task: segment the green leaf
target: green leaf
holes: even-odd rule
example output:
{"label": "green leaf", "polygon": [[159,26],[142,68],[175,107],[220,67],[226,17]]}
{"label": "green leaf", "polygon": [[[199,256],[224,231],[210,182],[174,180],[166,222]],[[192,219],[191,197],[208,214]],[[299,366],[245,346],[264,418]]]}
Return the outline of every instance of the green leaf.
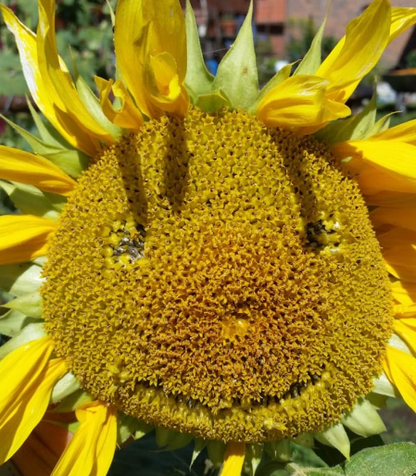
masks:
{"label": "green leaf", "polygon": [[16,335],[12,339],[8,341],[0,347],[0,359],[2,359],[11,352],[21,346],[27,343],[40,338],[46,336],[46,334],[43,328],[43,323],[31,323],[25,327]]}
{"label": "green leaf", "polygon": [[230,107],[231,105],[230,101],[224,93],[224,92],[220,90],[216,90],[206,94],[200,95],[196,101],[195,105],[199,108],[208,113],[216,111],[224,107]]}
{"label": "green leaf", "polygon": [[365,137],[369,130],[374,126],[375,122],[377,109],[376,102],[376,93],[374,93],[372,99],[360,113],[345,120],[338,121],[330,124],[320,131],[315,134],[318,140],[324,140],[326,143],[331,145],[337,143],[352,140],[359,140]]}
{"label": "green leaf", "polygon": [[102,109],[101,104],[97,97],[82,77],[78,76],[76,80],[76,84],[78,95],[88,111],[97,123],[104,129],[109,133],[115,137],[121,136],[122,129],[112,124],[110,120],[106,117]]}
{"label": "green leaf", "polygon": [[344,472],[341,467],[337,466],[332,468],[305,468],[294,463],[290,463],[286,468],[290,472],[288,473],[297,476],[337,476],[344,475]]}
{"label": "green leaf", "polygon": [[310,75],[314,75],[321,64],[322,46],[322,42],[323,34],[325,27],[327,16],[326,16],[315,36],[313,40],[310,48],[304,57],[295,71],[293,75],[303,74]]}
{"label": "green leaf", "polygon": [[381,433],[387,430],[381,418],[371,403],[367,400],[363,399],[354,406],[353,410],[343,417],[341,421],[348,429],[359,435],[366,437]]}
{"label": "green leaf", "polygon": [[383,446],[365,449],[355,455],[345,466],[345,476],[412,476],[416,471],[416,444],[410,443],[399,443]]}
{"label": "green leaf", "polygon": [[14,182],[11,183],[0,180],[0,186],[7,194],[19,210],[26,214],[30,214],[56,220],[60,217],[58,212],[50,201],[40,190],[33,186]]}
{"label": "green leaf", "polygon": [[189,0],[186,0],[186,29],[187,51],[187,69],[185,83],[188,88],[193,100],[195,102],[198,96],[203,95],[211,91],[214,78],[207,69],[202,54],[197,26],[193,9]]}
{"label": "green leaf", "polygon": [[231,105],[235,108],[247,108],[253,103],[257,96],[258,92],[258,77],[252,30],[253,3],[251,0],[249,11],[234,43],[222,60],[218,68],[218,71],[213,83],[212,90],[222,90],[231,101]]}
{"label": "green leaf", "polygon": [[4,116],[0,114],[0,117],[4,120],[26,140],[34,152],[48,159],[63,170],[66,173],[72,177],[76,177],[84,170],[88,167],[89,159],[84,153],[74,149],[69,149],[59,148],[53,145],[48,144],[27,131],[23,128],[14,123]]}
{"label": "green leaf", "polygon": [[48,199],[51,203],[54,208],[59,212],[62,212],[67,202],[67,198],[65,196],[47,192],[43,192],[43,193]]}
{"label": "green leaf", "polygon": [[255,100],[251,106],[247,108],[248,112],[253,114],[256,112],[258,105],[267,93],[284,81],[289,78],[293,65],[293,63],[285,66],[276,73],[271,79],[261,90],[258,94]]}
{"label": "green leaf", "polygon": [[38,290],[43,282],[43,278],[41,277],[42,267],[32,263],[21,263],[19,264],[8,265],[0,267],[0,287],[4,290],[16,296],[22,296],[29,293],[32,293]]}
{"label": "green leaf", "polygon": [[66,375],[57,382],[53,389],[51,397],[51,402],[56,403],[62,401],[66,397],[72,394],[80,388],[78,381],[72,373],[68,372]]}
{"label": "green leaf", "polygon": [[38,319],[42,318],[42,298],[37,290],[36,292],[18,297],[10,301],[6,304],[1,305],[7,308],[16,310],[30,317],[38,318]]}
{"label": "green leaf", "polygon": [[0,333],[7,336],[12,337],[19,333],[25,326],[31,323],[38,323],[39,319],[29,317],[22,313],[16,310],[11,310],[6,313],[0,317]]}

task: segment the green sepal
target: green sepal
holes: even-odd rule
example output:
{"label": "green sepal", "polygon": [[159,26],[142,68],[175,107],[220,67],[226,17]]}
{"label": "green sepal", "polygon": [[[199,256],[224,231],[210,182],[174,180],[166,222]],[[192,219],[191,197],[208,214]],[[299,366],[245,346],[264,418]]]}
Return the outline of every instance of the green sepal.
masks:
{"label": "green sepal", "polygon": [[143,437],[154,429],[154,426],[141,420],[137,420],[137,425],[133,436],[135,440],[139,439]]}
{"label": "green sepal", "polygon": [[226,447],[225,443],[221,441],[217,441],[213,440],[215,441],[208,441],[207,443],[207,447],[209,458],[215,467],[219,467],[223,464]]}
{"label": "green sepal", "polygon": [[255,114],[258,106],[261,101],[267,93],[277,86],[290,77],[291,72],[294,62],[285,66],[277,72],[263,88],[259,92],[254,102],[247,109],[249,113]]}
{"label": "green sepal", "polygon": [[154,427],[150,424],[146,423],[131,416],[125,414],[119,411],[117,417],[117,444],[120,446],[130,438],[139,439],[146,435],[148,433],[153,430]]}
{"label": "green sepal", "polygon": [[330,124],[314,135],[319,140],[323,140],[326,144],[330,145],[346,141],[357,140],[363,139],[368,132],[374,126],[376,117],[377,108],[377,104],[376,91],[369,102],[360,113],[345,120],[341,120]]}
{"label": "green sepal", "polygon": [[38,318],[38,319],[42,318],[42,299],[38,291],[32,293],[23,295],[12,300],[1,306],[7,308],[16,310],[30,317]]}
{"label": "green sepal", "polygon": [[32,262],[33,263],[43,268],[45,265],[47,261],[47,257],[45,256],[40,256],[40,257],[33,259]]}
{"label": "green sepal", "polygon": [[216,90],[200,96],[196,100],[195,104],[198,108],[208,113],[210,113],[221,109],[225,107],[230,109],[231,104],[229,99],[222,90]]}
{"label": "green sepal", "polygon": [[35,323],[40,322],[39,319],[27,316],[24,314],[16,310],[10,310],[0,317],[0,333],[7,336],[12,337],[19,333],[25,326],[31,323]]}
{"label": "green sepal", "polygon": [[26,140],[34,152],[48,159],[66,173],[72,177],[78,177],[82,171],[88,167],[89,161],[89,157],[80,151],[73,149],[69,149],[59,148],[54,145],[48,144],[27,131],[23,128],[14,123],[0,113],[0,117],[4,120],[17,132]]}
{"label": "green sepal", "polygon": [[365,140],[374,135],[389,129],[390,125],[391,116],[392,116],[398,113],[397,111],[389,113],[375,123],[363,137],[362,139]]}
{"label": "green sepal", "polygon": [[321,64],[322,48],[322,40],[325,27],[327,19],[327,14],[316,34],[308,51],[296,69],[294,75],[302,74],[307,75],[314,75],[318,69]]}
{"label": "green sepal", "polygon": [[197,26],[193,9],[189,0],[186,0],[186,16],[185,20],[187,49],[187,70],[185,80],[185,84],[194,103],[195,103],[199,95],[204,95],[211,91],[214,77],[207,69],[202,54]]}
{"label": "green sepal", "polygon": [[282,439],[284,440],[267,442],[264,447],[265,451],[269,456],[275,460],[282,462],[286,462],[290,460],[292,455],[292,451],[290,443],[290,440],[286,439]]}
{"label": "green sepal", "polygon": [[413,356],[415,356],[411,349],[404,340],[400,338],[397,334],[393,333],[390,338],[388,344],[388,345],[392,346],[401,351]]}
{"label": "green sepal", "polygon": [[191,460],[189,467],[190,471],[194,463],[204,449],[207,445],[207,442],[204,440],[199,438],[194,440],[194,447]]}
{"label": "green sepal", "polygon": [[20,296],[38,291],[43,282],[41,275],[43,269],[38,265],[31,263],[21,263],[19,264],[7,265],[0,267],[0,287],[5,291],[16,296]]}
{"label": "green sepal", "polygon": [[82,102],[88,111],[97,123],[105,130],[114,137],[119,137],[122,133],[122,129],[119,127],[114,125],[105,115],[102,109],[101,104],[97,97],[83,78],[79,74],[76,79],[76,86],[79,97]]}
{"label": "green sepal", "polygon": [[387,430],[381,418],[371,403],[367,400],[363,399],[356,404],[351,412],[343,416],[341,420],[344,426],[345,426],[356,434],[362,436],[367,437],[382,433]]}
{"label": "green sepal", "polygon": [[330,428],[323,432],[317,433],[314,436],[316,440],[325,445],[336,448],[345,458],[350,459],[350,441],[348,436],[342,424],[338,423]]}
{"label": "green sepal", "polygon": [[43,141],[47,144],[55,147],[59,149],[66,148],[68,149],[71,148],[70,144],[57,132],[49,122],[45,122],[38,113],[33,106],[28,97],[27,100],[28,106],[40,136]]}
{"label": "green sepal", "polygon": [[65,196],[47,192],[43,192],[43,193],[48,199],[51,203],[54,208],[59,212],[62,212],[67,202],[67,198]]}
{"label": "green sepal", "polygon": [[75,391],[71,394],[64,398],[60,404],[53,411],[60,413],[72,412],[82,405],[92,402],[93,400],[92,396],[88,393],[81,389]]}
{"label": "green sepal", "polygon": [[75,392],[81,388],[75,376],[70,372],[69,372],[56,383],[53,389],[51,397],[51,402],[56,403],[62,401],[62,400]]}
{"label": "green sepal", "polygon": [[137,420],[133,417],[125,414],[121,412],[118,412],[117,419],[117,444],[120,446],[126,441],[133,436],[135,432],[135,428]]}
{"label": "green sepal", "polygon": [[51,219],[56,221],[59,217],[59,214],[48,198],[38,189],[31,185],[24,184],[13,182],[7,182],[0,180],[0,186],[7,194],[19,210],[20,209],[24,214],[29,214]]}
{"label": "green sepal", "polygon": [[394,385],[390,381],[383,372],[380,376],[373,381],[374,385],[373,392],[382,395],[395,398],[400,398],[400,394]]}
{"label": "green sepal", "polygon": [[112,26],[114,29],[115,25],[115,13],[109,0],[106,0],[107,6],[109,10]]}
{"label": "green sepal", "polygon": [[46,336],[46,332],[45,332],[43,327],[43,323],[31,323],[25,327],[16,335],[12,339],[8,341],[0,347],[0,359],[2,359],[11,352],[15,350],[21,346],[27,343],[40,338]]}
{"label": "green sepal", "polygon": [[252,476],[255,474],[258,467],[262,458],[263,452],[263,445],[248,444],[250,445],[246,445],[245,453],[244,466],[244,474],[248,474]]}
{"label": "green sepal", "polygon": [[314,445],[314,439],[312,434],[308,433],[302,433],[292,440],[297,444],[305,447],[312,448]]}
{"label": "green sepal", "polygon": [[230,100],[233,108],[248,108],[256,99],[258,92],[258,76],[252,29],[253,2],[251,1],[248,13],[235,41],[226,54],[219,65],[217,74],[212,85],[212,90],[222,90]]}
{"label": "green sepal", "polygon": [[185,446],[191,442],[193,438],[192,435],[185,433],[181,433],[168,429],[161,427],[155,427],[156,441],[159,447],[163,447],[168,450],[176,450]]}

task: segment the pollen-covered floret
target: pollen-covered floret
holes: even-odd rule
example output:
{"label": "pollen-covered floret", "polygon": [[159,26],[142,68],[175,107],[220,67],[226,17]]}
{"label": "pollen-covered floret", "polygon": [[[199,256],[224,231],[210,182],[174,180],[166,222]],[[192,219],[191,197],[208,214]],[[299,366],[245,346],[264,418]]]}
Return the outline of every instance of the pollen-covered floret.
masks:
{"label": "pollen-covered floret", "polygon": [[59,228],[51,242],[42,292],[48,331],[54,339],[57,355],[64,356],[83,387],[95,396],[136,417],[203,438],[255,442],[294,436],[300,433],[319,431],[336,421],[372,388],[372,379],[381,372],[381,362],[391,330],[391,302],[389,282],[363,200],[354,181],[343,174],[324,146],[310,138],[300,138],[287,131],[267,129],[244,111],[222,112],[211,115],[192,109],[184,119],[166,116],[144,124],[138,134],[125,137],[85,172],[63,212]]}

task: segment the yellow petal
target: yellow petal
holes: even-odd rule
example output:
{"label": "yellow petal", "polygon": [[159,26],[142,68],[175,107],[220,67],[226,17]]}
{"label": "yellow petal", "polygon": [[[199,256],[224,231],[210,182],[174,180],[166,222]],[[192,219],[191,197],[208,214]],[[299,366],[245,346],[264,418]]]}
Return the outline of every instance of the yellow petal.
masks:
{"label": "yellow petal", "polygon": [[407,243],[407,245],[403,245],[391,248],[387,250],[382,250],[383,256],[385,261],[386,267],[391,274],[399,279],[412,283],[416,283],[416,244]]}
{"label": "yellow petal", "polygon": [[57,222],[48,219],[27,215],[5,215],[0,217],[0,265],[29,261],[37,257],[45,255],[46,252],[49,235],[57,229]]}
{"label": "yellow petal", "polygon": [[397,319],[403,319],[403,320],[406,324],[410,324],[410,323],[415,320],[413,319],[416,314],[416,304],[411,304],[413,305],[396,305],[393,307],[393,311]]}
{"label": "yellow petal", "polygon": [[119,0],[117,5],[114,40],[118,67],[129,90],[140,109],[149,117],[158,117],[165,111],[182,114],[186,111],[189,104],[189,99],[184,86],[187,59],[186,48],[185,23],[181,6],[178,0],[167,0],[160,2],[153,0]]}
{"label": "yellow petal", "polygon": [[222,469],[220,476],[240,476],[242,472],[243,465],[245,456],[245,443],[228,442],[227,445],[224,457],[224,461]]}
{"label": "yellow petal", "polygon": [[[389,140],[361,140],[359,141],[352,141],[335,144],[331,149],[334,155],[342,159],[348,157],[352,157],[358,159],[352,164],[346,164],[346,168],[354,167],[359,170],[360,160],[364,167],[364,172],[360,172],[357,180],[360,185],[365,171],[373,172],[372,177],[378,172],[382,182],[388,182],[382,186],[387,187],[390,176],[392,179],[392,186],[387,190],[394,190],[393,186],[400,187],[401,192],[416,191],[416,146],[407,143]],[[376,181],[372,186],[377,187],[373,190],[384,190]],[[365,168],[367,162],[375,168],[371,169]],[[402,182],[402,187],[398,184]]]}
{"label": "yellow petal", "polygon": [[39,21],[37,35],[37,43],[39,70],[48,88],[48,93],[54,104],[55,108],[68,115],[73,122],[73,127],[91,136],[97,144],[96,150],[99,150],[98,143],[98,139],[108,144],[115,142],[111,135],[96,122],[87,110],[79,97],[72,79],[63,63],[58,55],[55,36],[55,0],[39,0],[38,4],[39,8]]}
{"label": "yellow petal", "polygon": [[12,11],[3,5],[0,6],[5,21],[9,29],[14,35],[18,47],[24,75],[30,91],[37,105],[44,115],[70,144],[90,155],[94,155],[100,148],[99,139],[109,144],[113,141],[112,137],[93,121],[78,97],[73,82],[61,58],[59,58],[56,49],[53,26],[54,22],[54,4],[52,0],[44,0],[43,4],[47,4],[48,17],[40,2],[41,37],[37,38],[35,34],[19,21]]}
{"label": "yellow petal", "polygon": [[397,141],[409,144],[416,146],[416,120],[411,120],[398,125],[377,134],[376,134],[369,139],[371,141]]}
{"label": "yellow petal", "polygon": [[0,178],[32,185],[44,191],[64,195],[68,195],[76,187],[76,182],[63,172],[55,165],[49,161],[41,157],[24,151],[3,146],[0,146]]}
{"label": "yellow petal", "polygon": [[377,233],[377,238],[381,246],[384,250],[392,248],[399,246],[405,246],[411,243],[416,243],[416,231],[402,228],[393,228],[380,234],[380,229]]}
{"label": "yellow petal", "polygon": [[393,7],[391,11],[391,25],[389,43],[393,40],[407,29],[412,26],[416,23],[416,8],[397,7]]}
{"label": "yellow petal", "polygon": [[393,298],[401,304],[407,306],[411,305],[416,304],[416,284],[405,283],[401,281],[397,281],[392,283],[391,287],[393,296]]}
{"label": "yellow petal", "polygon": [[402,207],[403,208],[380,208],[373,211],[370,216],[374,227],[379,227],[386,224],[393,225],[397,227],[404,228],[416,231],[416,207],[410,207],[406,208]]}
{"label": "yellow petal", "polygon": [[116,447],[117,431],[117,411],[103,403],[99,402],[93,402],[80,407],[76,412],[77,417],[80,422],[80,426],[66,449],[62,455],[51,476],[105,476],[111,464]]}
{"label": "yellow petal", "polygon": [[43,416],[49,404],[52,390],[55,384],[67,371],[63,358],[48,361],[53,349],[52,343],[49,338],[43,338],[26,344],[6,356],[0,363],[0,379],[2,383],[2,393],[0,397],[0,464],[4,463],[19,449]]}
{"label": "yellow petal", "polygon": [[328,93],[330,99],[343,102],[347,100],[363,77],[376,65],[389,41],[391,20],[391,8],[388,0],[374,0],[363,13],[348,24],[345,39],[338,44],[318,69],[316,75],[329,80]]}
{"label": "yellow petal", "polygon": [[408,318],[410,319],[401,319],[403,320],[395,319],[394,322],[394,332],[402,338],[409,346],[413,351],[416,351],[416,330],[414,324],[415,319]]}
{"label": "yellow petal", "polygon": [[410,355],[391,346],[387,346],[386,355],[383,366],[386,374],[389,379],[398,389],[401,395],[409,407],[416,412],[416,359]]}
{"label": "yellow petal", "polygon": [[332,120],[349,115],[350,111],[348,107],[327,100],[325,96],[328,81],[322,79],[314,76],[304,75],[297,75],[289,78],[278,85],[266,94],[260,103],[257,110],[257,118],[261,121],[268,127],[282,127],[296,131],[304,127],[311,127],[320,126]]}
{"label": "yellow petal", "polygon": [[[416,193],[408,193],[399,191],[383,190],[379,190],[370,196],[365,197],[367,205],[384,207],[388,208],[393,207],[403,207],[416,206]],[[390,180],[389,184],[392,182]]]}
{"label": "yellow petal", "polygon": [[[108,80],[95,76],[95,81],[99,90],[102,109],[107,118],[114,124],[125,129],[138,130],[143,123],[143,117],[135,105],[129,93],[122,82],[118,80],[114,83],[112,79]],[[113,91],[114,96],[120,99],[121,105],[119,109],[115,109],[109,98],[110,91]]]}

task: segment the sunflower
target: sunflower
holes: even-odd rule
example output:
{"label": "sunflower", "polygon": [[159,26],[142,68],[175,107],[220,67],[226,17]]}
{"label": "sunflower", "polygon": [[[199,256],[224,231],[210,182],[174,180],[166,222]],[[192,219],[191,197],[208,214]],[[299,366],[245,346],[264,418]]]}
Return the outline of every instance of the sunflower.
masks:
{"label": "sunflower", "polygon": [[54,29],[55,1],[39,0],[39,24],[36,34],[23,25],[9,8],[0,5],[6,24],[15,37],[28,87],[46,122],[30,105],[40,138],[14,125],[29,143],[35,153],[0,146],[0,184],[23,213],[0,217],[1,285],[16,297],[5,306],[10,310],[0,318],[0,332],[11,337],[0,349],[0,465],[8,460],[51,412],[77,416],[70,428],[74,434],[51,474],[106,475],[118,444],[153,430],[161,446],[176,447],[195,441],[195,458],[206,445],[212,458],[222,466],[222,476],[239,476],[245,464],[254,467],[263,449],[278,459],[287,459],[290,440],[312,447],[314,439],[338,449],[348,459],[350,446],[345,428],[365,437],[385,431],[377,411],[385,396],[401,397],[416,412],[416,162],[416,120],[389,129],[389,116],[375,122],[375,98],[355,117],[345,103],[391,41],[416,22],[416,8],[392,8],[387,0],[374,0],[365,11],[348,25],[346,34],[322,63],[320,54],[323,24],[302,62],[286,66],[259,92],[251,25],[252,8],[214,78],[205,70],[193,11],[188,1],[185,19],[178,0],[119,0],[113,20],[117,69],[116,80],[95,77],[98,97],[78,74],[75,80],[58,54]]}

